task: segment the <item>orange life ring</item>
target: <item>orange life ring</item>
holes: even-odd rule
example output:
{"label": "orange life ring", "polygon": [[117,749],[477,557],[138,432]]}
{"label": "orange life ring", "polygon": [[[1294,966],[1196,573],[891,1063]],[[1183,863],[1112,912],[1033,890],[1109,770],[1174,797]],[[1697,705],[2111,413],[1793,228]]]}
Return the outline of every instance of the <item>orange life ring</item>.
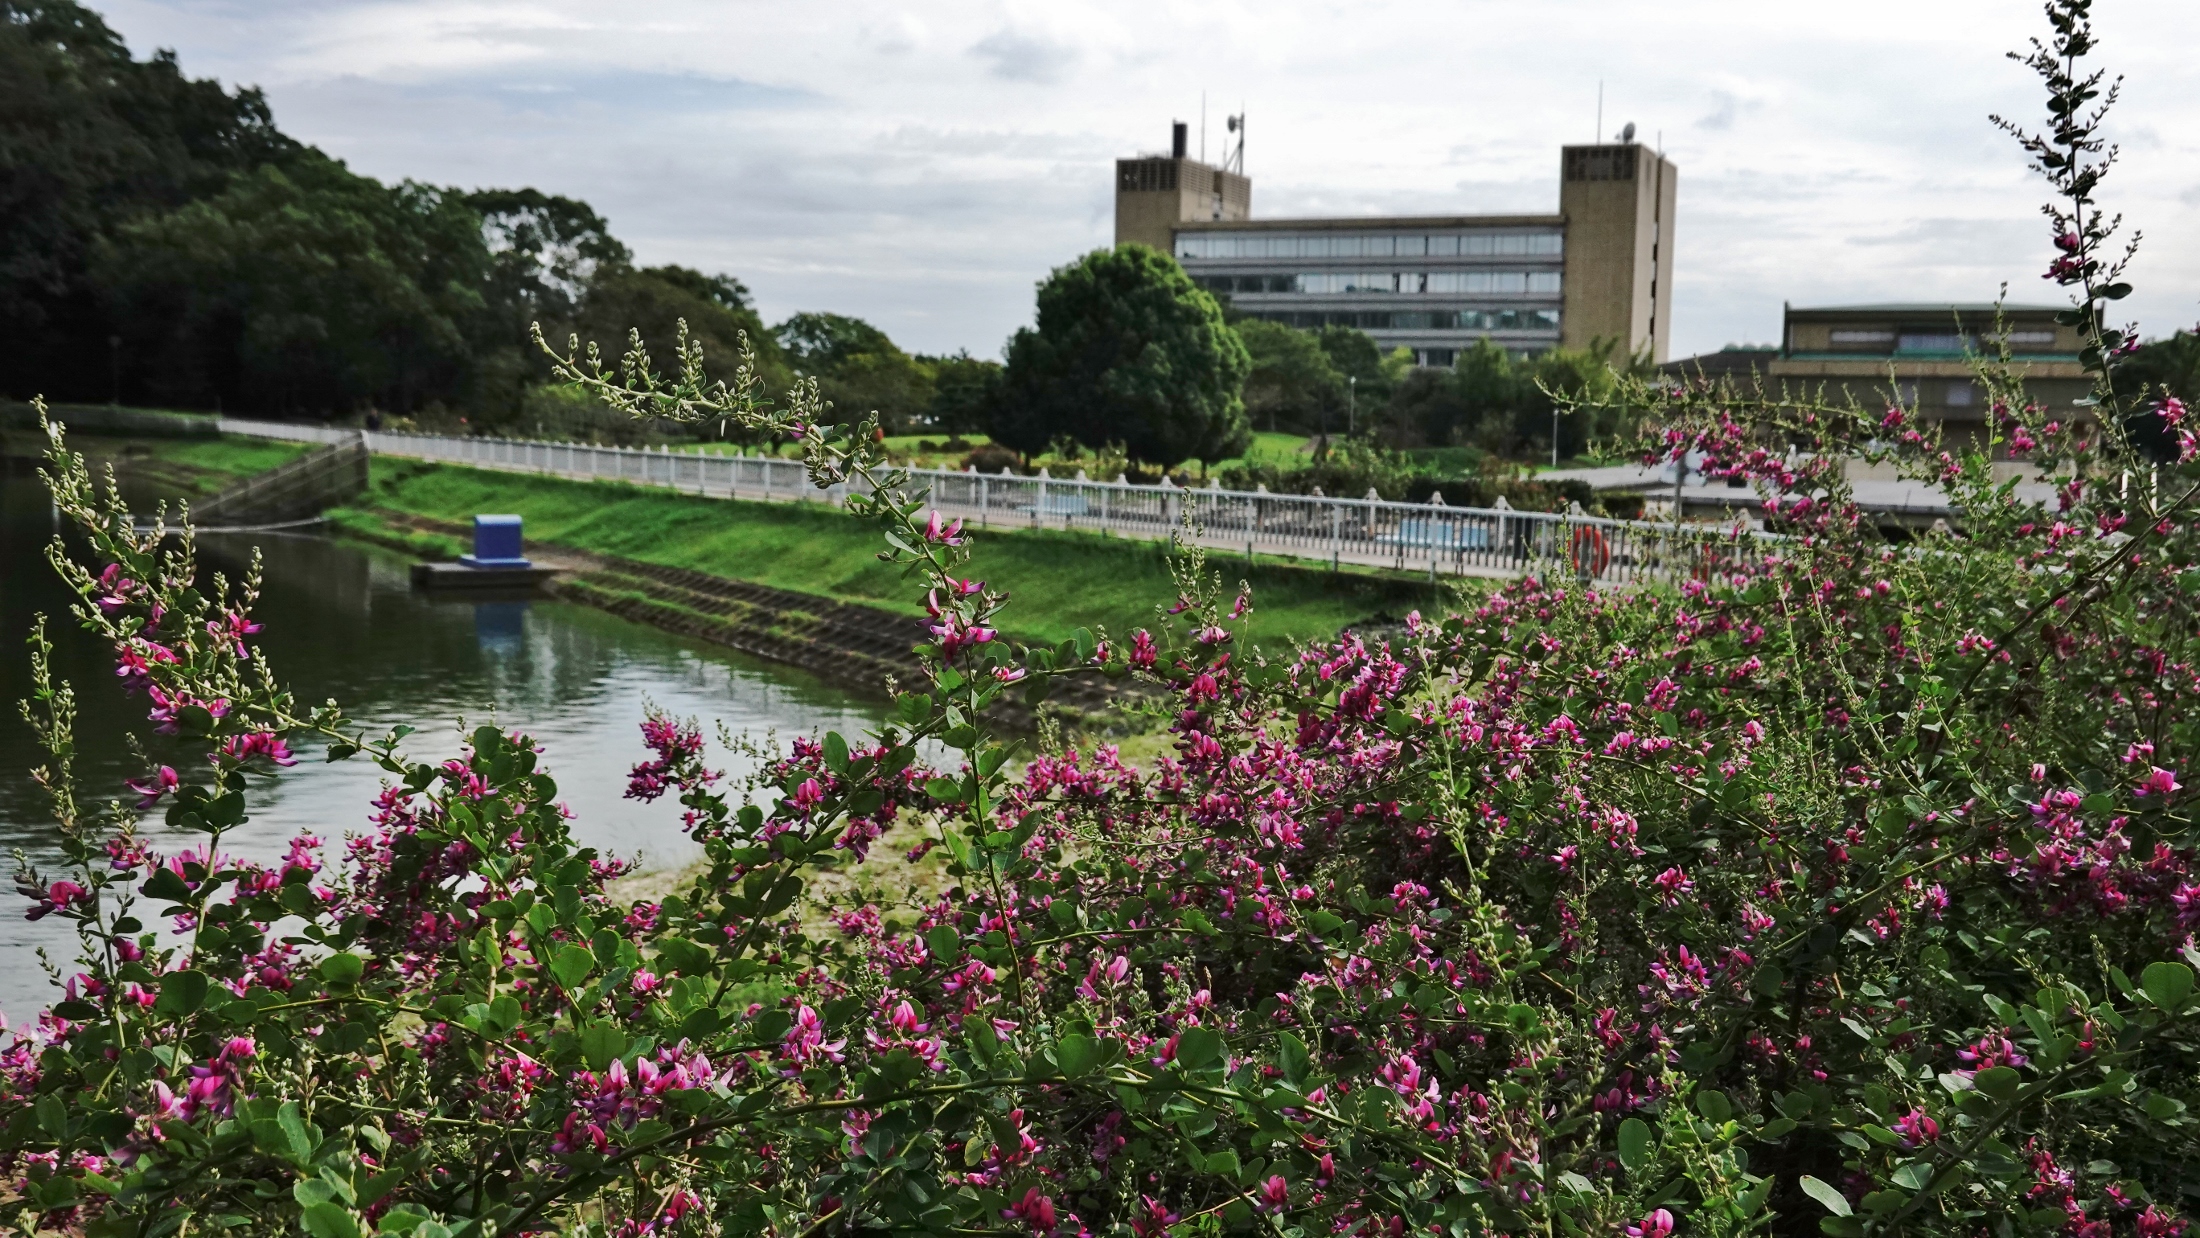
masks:
{"label": "orange life ring", "polygon": [[1607,541],[1600,529],[1592,525],[1577,527],[1570,541],[1570,559],[1577,573],[1590,578],[1601,576],[1609,565],[1611,556]]}

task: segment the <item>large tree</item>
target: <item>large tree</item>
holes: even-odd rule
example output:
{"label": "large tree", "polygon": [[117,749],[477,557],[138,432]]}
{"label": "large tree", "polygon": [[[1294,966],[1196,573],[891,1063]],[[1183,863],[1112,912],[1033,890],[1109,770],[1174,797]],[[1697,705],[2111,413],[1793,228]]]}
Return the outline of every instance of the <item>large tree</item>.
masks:
{"label": "large tree", "polygon": [[234,173],[294,160],[303,149],[278,131],[258,90],[227,91],[216,81],[187,79],[169,51],[140,62],[96,13],[68,0],[0,0],[0,339],[0,394],[105,400],[111,393],[109,366],[114,317],[89,269],[99,241],[123,223],[220,192]]}
{"label": "large tree", "polygon": [[955,435],[981,431],[985,428],[988,412],[997,396],[1003,366],[999,362],[973,357],[965,350],[950,356],[919,358],[932,366],[934,377],[933,397],[928,413],[934,427]]}
{"label": "large tree", "polygon": [[1173,258],[1143,245],[1097,251],[1054,271],[1038,290],[1036,327],[1019,330],[1011,341],[993,423],[994,437],[1021,452],[1036,453],[1064,434],[1094,448],[1119,441],[1133,458],[1170,467],[1192,458],[1211,463],[1240,453],[1251,439],[1241,393],[1251,362],[1243,343],[1225,322],[1219,303],[1193,283]]}
{"label": "large tree", "polygon": [[391,188],[352,173],[339,162],[311,150],[288,162],[236,175],[221,193],[127,224],[100,248],[93,272],[114,304],[130,352],[144,363],[143,391],[157,401],[193,404],[219,397],[226,407],[291,414],[375,408],[405,412],[461,397],[483,320],[489,261],[479,214],[456,193],[408,182]]}
{"label": "large tree", "polygon": [[675,352],[680,322],[686,321],[690,340],[702,346],[706,370],[715,378],[732,380],[743,337],[758,356],[759,378],[770,388],[782,388],[793,380],[785,356],[750,304],[746,287],[730,276],[708,274],[676,265],[645,268],[618,267],[597,270],[580,304],[576,329],[584,343],[596,342],[611,359],[624,355],[631,330],[639,330],[657,370],[668,373],[680,364]]}
{"label": "large tree", "polygon": [[1257,319],[1244,319],[1234,325],[1252,360],[1243,395],[1247,416],[1253,425],[1275,431],[1312,432],[1331,428],[1343,430],[1346,417],[1346,382],[1314,335],[1280,323]]}
{"label": "large tree", "polygon": [[885,332],[861,319],[832,313],[808,312],[796,314],[775,328],[775,334],[797,368],[818,380],[822,396],[832,405],[836,418],[853,421],[877,411],[885,425],[899,432],[927,414],[935,398],[935,367],[924,359],[912,357],[892,342]]}

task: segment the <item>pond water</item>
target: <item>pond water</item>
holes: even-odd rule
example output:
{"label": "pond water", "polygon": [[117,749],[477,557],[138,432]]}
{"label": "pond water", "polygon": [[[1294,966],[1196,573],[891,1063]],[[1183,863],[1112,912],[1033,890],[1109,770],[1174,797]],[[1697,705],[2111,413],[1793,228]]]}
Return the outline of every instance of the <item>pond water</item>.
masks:
{"label": "pond water", "polygon": [[[484,721],[525,731],[546,748],[543,761],[575,815],[573,831],[585,844],[641,860],[644,870],[678,867],[697,856],[670,798],[647,806],[623,798],[627,769],[647,756],[637,733],[647,700],[677,714],[721,721],[732,736],[791,735],[834,728],[851,737],[878,723],[877,706],[794,671],[569,604],[547,601],[474,603],[412,593],[404,557],[310,534],[215,534],[202,538],[203,568],[239,571],[256,544],[266,563],[262,647],[300,703],[334,698],[374,735],[399,722],[419,728],[406,742],[410,755],[438,761],[455,753],[461,734]],[[60,861],[55,828],[27,772],[44,758],[13,704],[29,690],[28,660],[22,644],[36,613],[47,613],[57,671],[74,684],[80,700],[77,767],[80,792],[90,803],[127,796],[121,780],[143,773],[122,739],[125,728],[151,739],[141,700],[124,698],[104,645],[77,629],[67,612],[70,597],[42,556],[55,528],[44,486],[17,460],[0,482],[0,842],[19,849],[53,876]],[[249,823],[225,839],[225,848],[260,860],[279,857],[291,836],[308,831],[336,846],[347,832],[362,832],[383,775],[364,759],[328,764],[315,748],[277,781],[255,787]],[[55,917],[31,923],[0,889],[0,1010],[16,1022],[55,1000],[36,953],[41,946],[70,975],[77,945],[72,927]],[[140,827],[153,849],[168,853],[203,839],[166,828],[156,811]],[[747,766],[712,737],[711,756],[737,777]],[[185,770],[188,760],[171,750],[167,762]]]}

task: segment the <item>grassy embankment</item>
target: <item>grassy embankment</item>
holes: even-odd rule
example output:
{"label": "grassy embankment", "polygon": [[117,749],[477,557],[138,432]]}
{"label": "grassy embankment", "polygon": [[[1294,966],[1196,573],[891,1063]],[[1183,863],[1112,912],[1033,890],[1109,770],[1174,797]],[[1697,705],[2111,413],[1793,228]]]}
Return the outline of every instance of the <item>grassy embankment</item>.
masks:
{"label": "grassy embankment", "polygon": [[[143,497],[190,499],[207,498],[244,479],[276,467],[311,449],[311,444],[233,436],[207,437],[149,437],[70,433],[67,438],[68,447],[83,454],[96,477],[111,463],[134,500]],[[44,438],[33,429],[0,430],[0,455],[34,459],[44,453]]]}
{"label": "grassy embankment", "polygon": [[[898,571],[876,560],[879,535],[867,524],[826,506],[702,499],[614,483],[572,481],[377,458],[368,503],[334,515],[339,528],[378,540],[406,539],[407,549],[445,555],[459,548],[448,538],[425,538],[391,527],[375,510],[458,522],[485,511],[522,515],[530,540],[725,577],[905,614],[921,614],[921,600]],[[1011,596],[1001,626],[1022,639],[1057,641],[1084,625],[1120,633],[1154,622],[1154,607],[1173,601],[1175,590],[1162,544],[1081,533],[1021,530],[979,534],[972,571]],[[1349,625],[1399,617],[1437,604],[1439,587],[1411,575],[1348,569],[1340,573],[1291,561],[1216,555],[1211,564],[1230,583],[1249,578],[1257,604],[1249,635],[1263,644],[1326,637]]]}

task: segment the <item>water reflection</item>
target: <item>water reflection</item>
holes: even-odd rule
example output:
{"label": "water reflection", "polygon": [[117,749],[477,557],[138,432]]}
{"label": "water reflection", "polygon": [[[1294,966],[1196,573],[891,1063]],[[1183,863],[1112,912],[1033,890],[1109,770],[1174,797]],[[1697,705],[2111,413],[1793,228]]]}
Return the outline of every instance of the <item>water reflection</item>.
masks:
{"label": "water reflection", "polygon": [[[735,736],[837,729],[852,735],[875,722],[874,706],[788,669],[690,642],[588,609],[555,602],[450,601],[411,592],[403,558],[308,535],[213,535],[203,539],[208,568],[239,573],[256,545],[264,555],[263,647],[300,702],[337,698],[352,718],[376,730],[401,722],[421,728],[407,743],[415,757],[440,759],[454,752],[459,735],[484,722],[525,730],[547,748],[545,760],[585,842],[660,867],[679,865],[695,855],[670,801],[644,806],[622,798],[627,768],[645,756],[636,731],[647,699],[680,714],[722,720]],[[142,727],[142,703],[124,699],[103,649],[65,618],[69,598],[41,557],[52,527],[44,488],[19,471],[0,481],[0,691],[10,707],[0,722],[0,844],[22,848],[44,866],[60,862],[49,815],[25,773],[40,757],[12,704],[28,690],[27,664],[19,642],[40,610],[50,615],[57,670],[75,684],[80,700],[78,774],[88,799],[121,795],[121,779],[139,773],[121,740],[121,725]],[[299,765],[256,795],[250,821],[229,839],[236,852],[272,859],[295,833],[311,832],[333,841],[366,825],[366,805],[380,787],[380,772],[358,760],[329,765],[309,746]],[[26,923],[0,893],[0,1009],[17,1018],[50,1000],[33,951],[45,945],[63,962],[73,957],[73,937],[57,919]],[[196,840],[169,830],[155,816],[142,827],[156,850],[173,850]],[[154,753],[185,771],[204,766],[177,748],[156,746]],[[740,763],[712,743],[715,759],[739,772]]]}

